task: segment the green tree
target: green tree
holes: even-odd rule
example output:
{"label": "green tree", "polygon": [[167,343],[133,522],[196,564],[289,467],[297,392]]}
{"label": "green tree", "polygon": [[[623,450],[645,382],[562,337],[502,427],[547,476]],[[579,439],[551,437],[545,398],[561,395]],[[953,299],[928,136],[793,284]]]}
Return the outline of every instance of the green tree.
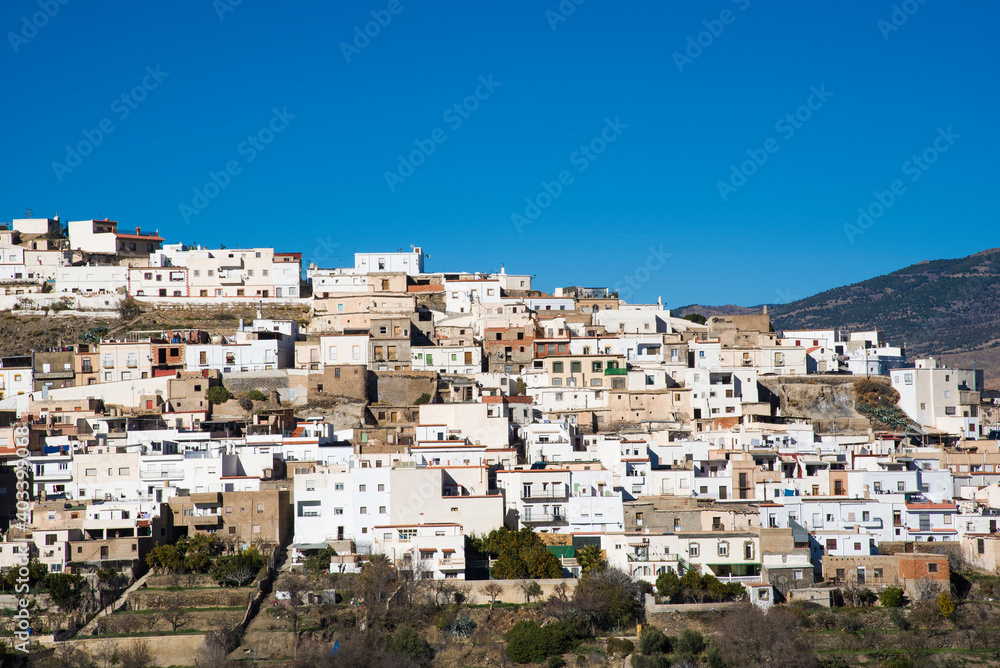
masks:
{"label": "green tree", "polygon": [[681,584],[681,580],[673,570],[668,569],[658,576],[656,582],[656,589],[658,595],[667,599],[671,602],[676,602],[681,596],[683,588]]}
{"label": "green tree", "polygon": [[607,563],[605,559],[602,551],[598,545],[587,545],[577,552],[576,557],[577,562],[581,567],[582,573],[587,574],[594,570],[600,570],[606,567]]}
{"label": "green tree", "polygon": [[697,324],[704,325],[707,323],[706,317],[698,313],[692,313],[687,315],[683,316],[683,320],[684,319]]}
{"label": "green tree", "polygon": [[217,385],[208,388],[205,395],[210,404],[221,404],[233,398],[232,394],[228,389],[221,385]]}
{"label": "green tree", "polygon": [[665,654],[671,652],[671,645],[670,638],[665,635],[660,629],[653,626],[650,626],[643,629],[642,634],[639,639],[639,646],[640,652],[644,655]]}
{"label": "green tree", "polygon": [[251,400],[260,402],[267,401],[267,395],[261,391],[257,389],[252,389],[247,393],[247,397]]}
{"label": "green tree", "polygon": [[256,547],[251,547],[234,555],[221,556],[214,560],[210,569],[210,573],[221,586],[243,586],[252,582],[264,564],[263,558]]}
{"label": "green tree", "polygon": [[186,550],[183,548],[183,540],[177,541],[182,547],[178,547],[178,544],[157,544],[149,553],[146,558],[147,565],[158,573],[168,572],[171,573],[179,573],[183,572],[184,566],[184,558]]}
{"label": "green tree", "polygon": [[427,641],[409,626],[404,625],[397,628],[394,634],[388,638],[387,646],[389,650],[405,655],[421,666],[429,666],[433,658],[433,650]]}
{"label": "green tree", "polygon": [[543,627],[533,621],[521,620],[505,636],[508,655],[517,663],[540,663],[550,656],[558,656],[572,649],[575,639],[567,627],[562,622],[551,622]]}
{"label": "green tree", "polygon": [[60,573],[49,573],[45,578],[46,588],[53,599],[63,610],[68,610],[78,606],[87,590],[87,583],[80,575]]}
{"label": "green tree", "polygon": [[523,378],[518,377],[515,382],[515,392],[517,396],[523,396],[527,394],[527,385]]}
{"label": "green tree", "polygon": [[326,573],[330,566],[332,557],[336,556],[336,552],[332,547],[328,546],[320,550],[314,555],[307,557],[304,563],[304,567],[307,572],[317,574],[321,574]]}
{"label": "green tree", "polygon": [[538,535],[528,527],[517,532],[502,528],[493,531],[480,541],[479,550],[497,559],[491,571],[491,577],[498,579],[524,579],[557,578],[562,576],[562,567],[558,559],[541,541]]}
{"label": "green tree", "polygon": [[892,608],[901,607],[904,602],[904,593],[902,588],[894,587],[887,587],[880,593],[879,598],[880,602],[883,607]]}
{"label": "green tree", "polygon": [[685,629],[675,644],[675,653],[691,656],[697,656],[705,649],[706,645],[704,636],[699,632],[693,629]]}

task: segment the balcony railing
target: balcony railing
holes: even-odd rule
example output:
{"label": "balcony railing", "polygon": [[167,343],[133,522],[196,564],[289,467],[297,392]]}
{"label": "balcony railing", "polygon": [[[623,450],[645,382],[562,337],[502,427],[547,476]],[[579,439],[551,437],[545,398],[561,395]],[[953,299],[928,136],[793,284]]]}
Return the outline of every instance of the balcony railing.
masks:
{"label": "balcony railing", "polygon": [[725,583],[737,583],[741,584],[756,583],[762,582],[762,578],[759,574],[755,576],[716,576],[719,581]]}
{"label": "balcony railing", "polygon": [[568,498],[568,491],[563,485],[557,488],[545,490],[536,490],[522,489],[521,498],[527,500],[534,500],[555,499]]}
{"label": "balcony railing", "polygon": [[626,559],[630,562],[674,562],[678,561],[678,557],[676,554],[666,553],[661,553],[645,554],[639,553],[637,554],[628,554]]}
{"label": "balcony railing", "polygon": [[443,558],[438,560],[438,565],[440,569],[458,569],[465,568],[465,558]]}
{"label": "balcony railing", "polygon": [[176,469],[140,469],[140,478],[154,480],[178,480],[184,478],[184,471]]}
{"label": "balcony railing", "polygon": [[547,523],[566,522],[568,520],[565,514],[541,513],[531,513],[531,516],[522,516],[521,519],[522,523],[528,524]]}

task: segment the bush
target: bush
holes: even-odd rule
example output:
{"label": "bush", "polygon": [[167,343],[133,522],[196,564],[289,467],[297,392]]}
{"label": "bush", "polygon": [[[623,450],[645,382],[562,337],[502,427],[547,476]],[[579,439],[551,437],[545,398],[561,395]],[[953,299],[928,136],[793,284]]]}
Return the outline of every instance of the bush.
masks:
{"label": "bush", "polygon": [[901,610],[897,607],[890,610],[889,617],[890,621],[899,629],[904,631],[908,630],[911,625]]}
{"label": "bush", "polygon": [[268,397],[265,393],[257,389],[252,389],[247,394],[247,398],[253,401],[267,401]]}
{"label": "bush", "polygon": [[632,653],[635,649],[635,645],[630,640],[617,638],[610,638],[607,642],[607,652],[609,656],[624,656]]}
{"label": "bush", "polygon": [[397,628],[396,632],[388,639],[387,646],[389,650],[405,655],[418,664],[424,666],[430,665],[434,653],[429,643],[412,628],[404,625]]}
{"label": "bush", "polygon": [[209,388],[206,392],[206,399],[212,404],[221,404],[233,398],[232,394],[228,389],[221,385],[217,385]]}
{"label": "bush", "polygon": [[430,403],[432,396],[428,393],[423,393],[414,401],[414,405],[421,405]]}
{"label": "bush", "polygon": [[644,655],[664,654],[671,652],[671,641],[661,630],[655,627],[648,627],[643,630],[639,640],[639,650]]}
{"label": "bush", "polygon": [[255,547],[251,547],[235,555],[218,557],[212,564],[210,573],[221,586],[243,586],[252,582],[264,564],[263,558]]}
{"label": "bush", "polygon": [[870,589],[866,588],[862,588],[858,593],[858,600],[861,605],[867,607],[873,605],[878,599],[878,595]]}
{"label": "bush", "polygon": [[706,643],[703,635],[698,631],[691,629],[685,629],[678,640],[675,647],[675,651],[680,654],[685,654],[695,656],[701,653],[705,648]]}
{"label": "bush", "polygon": [[883,590],[879,596],[880,603],[883,607],[894,608],[902,607],[904,600],[904,593],[902,588],[894,587],[888,587]]}
{"label": "bush", "polygon": [[949,593],[940,593],[937,598],[937,602],[938,608],[942,615],[947,619],[951,617],[955,611],[956,607]]}
{"label": "bush", "polygon": [[469,638],[477,625],[470,617],[461,615],[456,617],[451,626],[451,633],[453,637],[460,638]]}
{"label": "bush", "polygon": [[670,668],[670,660],[664,655],[653,655],[651,656],[636,654],[631,655],[631,664],[632,668]]}
{"label": "bush", "polygon": [[546,668],[563,668],[566,664],[565,660],[560,656],[549,656],[546,662]]}
{"label": "bush", "polygon": [[532,621],[521,620],[505,636],[509,656],[517,663],[540,663],[548,657],[561,655],[570,649],[573,644],[573,639],[564,625],[558,622],[552,622],[543,627]]}

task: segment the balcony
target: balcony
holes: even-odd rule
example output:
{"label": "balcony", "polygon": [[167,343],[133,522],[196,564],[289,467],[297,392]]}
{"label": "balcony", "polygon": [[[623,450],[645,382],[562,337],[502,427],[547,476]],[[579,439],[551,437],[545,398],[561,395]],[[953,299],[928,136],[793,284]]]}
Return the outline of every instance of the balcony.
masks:
{"label": "balcony", "polygon": [[197,515],[187,516],[186,519],[192,524],[196,526],[203,526],[216,525],[220,524],[222,519],[221,514],[206,514],[204,515]]}
{"label": "balcony", "polygon": [[179,480],[184,478],[184,474],[183,470],[177,469],[140,469],[140,478],[148,480]]}
{"label": "balcony", "polygon": [[660,553],[646,554],[639,552],[641,553],[628,554],[626,559],[630,562],[677,562],[679,557],[675,554],[667,553]]}
{"label": "balcony", "polygon": [[624,368],[609,367],[605,369],[604,374],[606,376],[624,376],[628,374],[628,370]]}
{"label": "balcony", "polygon": [[564,485],[560,485],[552,489],[543,490],[523,489],[520,497],[525,500],[540,500],[563,499],[568,497],[568,491]]}
{"label": "balcony", "polygon": [[463,558],[442,558],[438,560],[438,566],[439,570],[460,570],[464,569],[466,560]]}
{"label": "balcony", "polygon": [[723,583],[728,583],[749,584],[762,582],[762,578],[759,574],[755,576],[716,576],[719,581]]}
{"label": "balcony", "polygon": [[521,523],[528,524],[557,523],[568,522],[568,519],[565,514],[542,513],[534,512],[529,515],[522,515],[521,519]]}

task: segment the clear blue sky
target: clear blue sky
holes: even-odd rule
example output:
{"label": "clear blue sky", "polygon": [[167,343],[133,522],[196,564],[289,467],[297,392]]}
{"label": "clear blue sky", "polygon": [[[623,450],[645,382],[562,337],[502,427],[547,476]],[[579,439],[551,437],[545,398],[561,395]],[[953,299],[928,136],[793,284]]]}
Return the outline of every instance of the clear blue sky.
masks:
{"label": "clear blue sky", "polygon": [[[64,220],[111,217],[126,227],[156,229],[170,241],[298,251],[328,267],[351,261],[352,252],[424,246],[430,270],[493,270],[536,273],[536,286],[636,284],[632,301],[663,299],[668,304],[782,302],[881,274],[923,259],[957,257],[997,245],[998,54],[996,2],[910,1],[905,23],[892,26],[893,2],[771,3],[755,0],[698,2],[585,2],[557,23],[558,2],[441,3],[418,0],[282,4],[254,0],[180,3],[49,1],[50,19],[35,0],[7,0],[0,11],[5,38],[0,53],[6,98],[0,199],[2,218],[61,215]],[[844,228],[897,178],[907,189],[852,243]],[[950,127],[959,136],[914,183],[903,165]],[[740,187],[720,195],[719,182],[771,137],[773,153]],[[565,170],[567,186],[529,225],[516,226],[511,219]],[[440,127],[432,153],[401,182],[385,175]],[[775,124],[824,86],[831,93],[797,128]],[[212,200],[197,202],[194,193],[231,162],[237,172]],[[103,123],[114,128],[78,163],[66,154]],[[374,13],[390,20],[370,42],[343,52]],[[593,160],[576,151],[602,134],[615,139]],[[262,151],[242,143],[272,123],[273,109],[293,114],[256,140]],[[701,36],[706,46],[678,68],[675,56]],[[463,118],[450,109],[478,91],[481,96]],[[628,126],[606,131],[606,118]]]}

